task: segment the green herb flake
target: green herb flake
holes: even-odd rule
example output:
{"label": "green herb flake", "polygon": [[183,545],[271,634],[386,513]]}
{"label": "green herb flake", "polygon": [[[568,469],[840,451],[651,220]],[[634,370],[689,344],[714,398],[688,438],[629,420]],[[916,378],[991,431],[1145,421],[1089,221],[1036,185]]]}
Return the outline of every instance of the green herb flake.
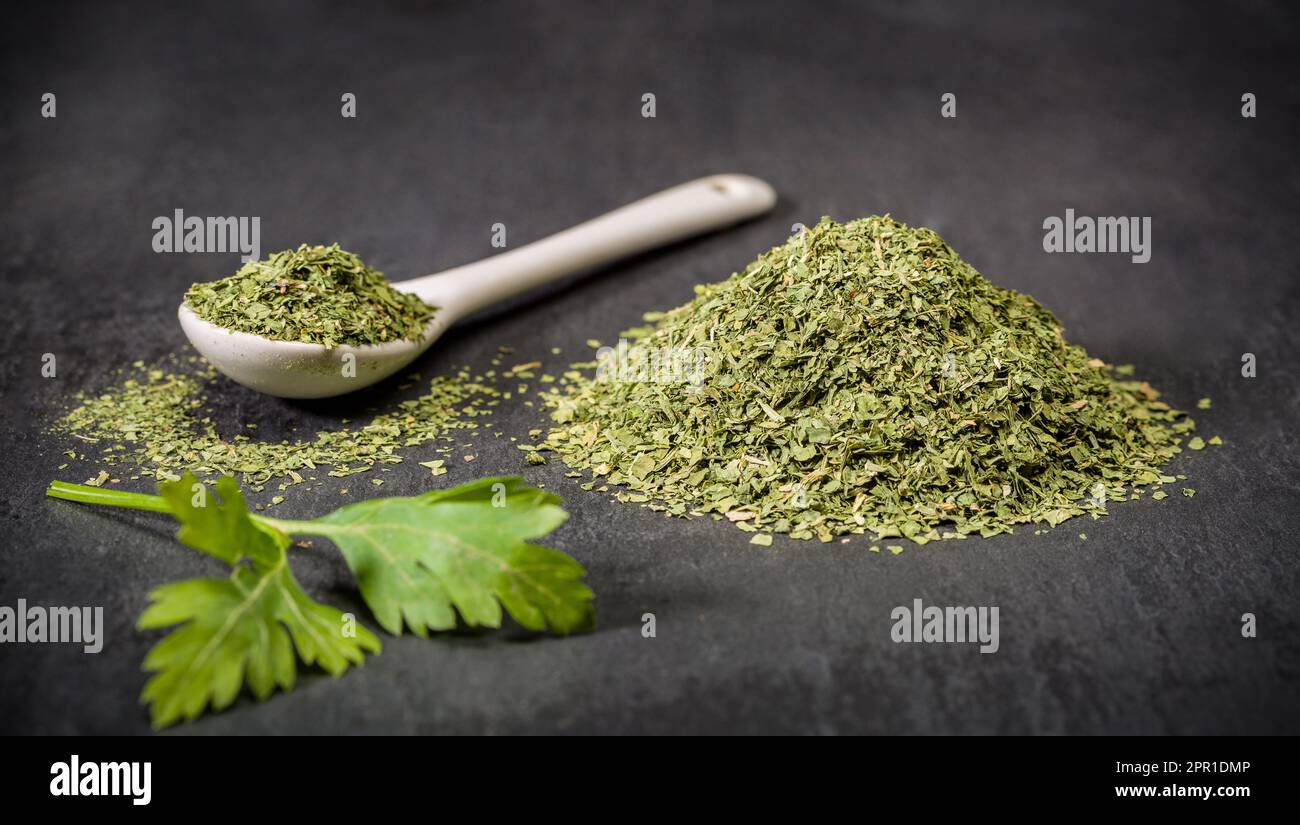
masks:
{"label": "green herb flake", "polygon": [[445,459],[435,459],[429,461],[419,462],[419,465],[430,469],[432,476],[436,477],[447,473],[448,471],[445,467]]}

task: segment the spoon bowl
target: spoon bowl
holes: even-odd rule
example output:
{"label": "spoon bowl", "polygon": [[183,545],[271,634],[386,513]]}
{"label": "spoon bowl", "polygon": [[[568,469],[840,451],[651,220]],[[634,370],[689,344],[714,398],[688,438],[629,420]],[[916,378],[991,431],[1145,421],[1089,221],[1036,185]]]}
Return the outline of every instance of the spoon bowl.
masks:
{"label": "spoon bowl", "polygon": [[408,366],[442,335],[451,324],[441,313],[431,319],[420,339],[406,339],[364,346],[337,345],[331,350],[319,344],[274,340],[253,334],[225,329],[199,318],[188,306],[182,304],[178,311],[181,326],[194,348],[221,372],[238,383],[262,393],[286,398],[311,399],[342,395],[381,381]]}
{"label": "spoon bowl", "polygon": [[359,390],[394,374],[415,360],[456,322],[478,310],[548,282],[683,239],[740,222],[769,211],[777,199],[771,185],[750,176],[729,174],[711,176],[676,186],[526,246],[444,272],[392,284],[393,288],[416,295],[437,310],[419,339],[393,341],[375,345],[326,347],[320,344],[278,340],[222,328],[200,318],[183,302],[178,311],[179,323],[195,349],[219,371],[240,384],[273,396],[307,399],[336,396]]}

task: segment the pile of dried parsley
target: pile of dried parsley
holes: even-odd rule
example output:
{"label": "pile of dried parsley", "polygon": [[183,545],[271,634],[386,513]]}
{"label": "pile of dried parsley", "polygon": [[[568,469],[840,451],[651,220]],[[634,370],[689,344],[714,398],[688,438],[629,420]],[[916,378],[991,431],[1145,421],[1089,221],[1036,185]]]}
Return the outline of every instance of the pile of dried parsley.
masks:
{"label": "pile of dried parsley", "polygon": [[279,340],[321,344],[331,348],[340,344],[357,346],[420,338],[436,310],[415,296],[395,290],[380,273],[366,266],[357,256],[337,246],[304,246],[275,253],[265,260],[248,262],[232,276],[214,282],[193,284],[185,295],[185,303],[201,318],[219,327]]}
{"label": "pile of dried parsley", "polygon": [[1065,341],[1059,321],[1032,298],[990,284],[932,230],[911,228],[884,216],[840,224],[826,218],[720,283],[696,287],[696,299],[669,312],[648,314],[650,325],[633,330],[630,361],[652,364],[655,352],[699,352],[706,367],[695,381],[618,380],[618,369],[604,370],[605,381],[574,371],[549,399],[556,425],[542,443],[524,449],[556,451],[568,465],[592,470],[595,484],[623,485],[622,497],[679,515],[714,514],[747,530],[826,540],[854,532],[921,541],[1008,532],[1020,522],[1058,523],[1077,514],[1104,513],[1107,501],[1137,497],[1141,487],[1175,481],[1161,470],[1196,424],[1163,402],[1147,383],[1124,379],[1132,368],[1113,368]]}

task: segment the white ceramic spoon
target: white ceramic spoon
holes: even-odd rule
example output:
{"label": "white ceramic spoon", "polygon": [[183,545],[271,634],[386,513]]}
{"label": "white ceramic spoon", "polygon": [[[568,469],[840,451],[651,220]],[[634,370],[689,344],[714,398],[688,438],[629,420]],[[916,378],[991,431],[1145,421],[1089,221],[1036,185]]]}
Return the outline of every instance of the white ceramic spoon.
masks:
{"label": "white ceramic spoon", "polygon": [[745,175],[724,174],[703,178],[673,187],[531,244],[452,270],[392,284],[398,290],[413,293],[438,310],[420,339],[361,346],[340,345],[331,350],[317,344],[273,340],[257,335],[223,329],[203,320],[183,304],[179,310],[180,324],[194,347],[220,371],[240,384],[270,395],[291,398],[321,398],[353,392],[388,377],[417,358],[454,323],[476,311],[542,284],[670,243],[746,220],[770,210],[777,199],[771,186],[761,180]]}

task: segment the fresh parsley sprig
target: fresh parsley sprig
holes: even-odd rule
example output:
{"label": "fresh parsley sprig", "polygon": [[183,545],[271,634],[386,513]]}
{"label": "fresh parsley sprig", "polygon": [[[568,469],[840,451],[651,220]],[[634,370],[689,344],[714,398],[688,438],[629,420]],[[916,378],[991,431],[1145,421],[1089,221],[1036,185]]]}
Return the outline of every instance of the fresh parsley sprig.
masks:
{"label": "fresh parsley sprig", "polygon": [[46,494],[72,501],[172,514],[180,524],[178,540],[231,566],[230,578],[196,578],[157,588],[137,625],[143,629],[177,627],[151,650],[143,665],[153,673],[142,692],[156,728],[196,718],[209,706],[218,711],[232,704],[244,683],[259,700],[294,686],[298,659],[336,676],[382,649],[378,637],[337,610],[310,598],[294,578],[287,559],[292,536],[328,537],[341,550],[376,621],[391,634],[400,635],[404,626],[420,636],[457,625],[500,627],[505,610],[524,628],[566,634],[593,626],[592,592],[583,581],[584,568],[564,553],[528,542],[550,533],[568,517],[558,497],[527,485],[518,477],[488,478],[419,496],[372,499],[351,504],[314,520],[285,520],[249,513],[236,481],[223,476],[212,491],[188,473],[179,480],[159,483],[159,496],[54,481]]}

